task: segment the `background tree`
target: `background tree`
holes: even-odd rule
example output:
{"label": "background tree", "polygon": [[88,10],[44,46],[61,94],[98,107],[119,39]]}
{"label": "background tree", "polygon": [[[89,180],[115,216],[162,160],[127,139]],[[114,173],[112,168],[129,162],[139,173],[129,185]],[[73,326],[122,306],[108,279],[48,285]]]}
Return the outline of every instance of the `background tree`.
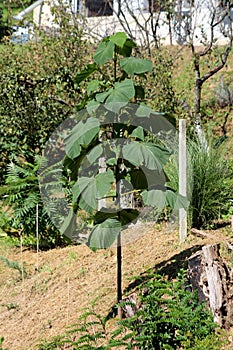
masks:
{"label": "background tree", "polygon": [[46,141],[54,129],[75,110],[75,105],[82,97],[82,92],[73,79],[84,63],[88,47],[87,43],[83,38],[82,30],[76,27],[71,27],[69,23],[69,17],[62,17],[62,24],[59,35],[53,35],[47,36],[43,31],[36,33],[37,40],[21,45],[15,45],[10,41],[5,42],[1,47],[0,66],[1,71],[0,84],[1,103],[0,108],[0,145],[1,181],[3,181],[7,165],[12,161],[16,162],[20,157],[33,164],[35,154],[41,154]]}
{"label": "background tree", "polygon": [[[181,7],[177,13],[175,32],[178,36],[179,40],[191,50],[193,65],[194,76],[193,99],[193,105],[190,109],[190,116],[193,124],[195,124],[197,133],[199,136],[200,141],[206,143],[202,127],[202,115],[201,110],[202,92],[203,84],[221,70],[226,64],[232,48],[233,37],[232,24],[232,1],[226,1],[216,6],[215,2],[212,1],[204,2],[200,0],[196,0],[190,7],[190,13],[187,15],[182,14],[182,11]],[[196,26],[196,18],[203,18],[203,26]]]}

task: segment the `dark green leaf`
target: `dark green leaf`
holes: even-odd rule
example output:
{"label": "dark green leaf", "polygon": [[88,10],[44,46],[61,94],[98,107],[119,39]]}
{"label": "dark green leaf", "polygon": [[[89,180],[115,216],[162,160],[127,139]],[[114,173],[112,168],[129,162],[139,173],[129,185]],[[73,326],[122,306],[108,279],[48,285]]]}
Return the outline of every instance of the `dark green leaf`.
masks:
{"label": "dark green leaf", "polygon": [[145,91],[143,87],[139,85],[136,85],[135,88],[135,97],[139,99],[144,99],[145,97]]}
{"label": "dark green leaf", "polygon": [[135,209],[124,209],[119,212],[119,219],[121,223],[122,226],[127,225],[131,223],[135,220],[136,220],[139,215],[139,211]]}
{"label": "dark green leaf", "polygon": [[69,158],[73,159],[79,156],[81,152],[81,145],[83,146],[87,146],[91,142],[98,132],[99,130],[99,121],[95,118],[92,117],[88,118],[86,122],[81,121],[72,129],[70,134],[65,140],[65,151]]}
{"label": "dark green leaf", "polygon": [[148,187],[147,177],[146,176],[144,172],[140,169],[134,169],[134,170],[130,172],[130,176],[131,182],[133,186],[134,189],[147,189]]}
{"label": "dark green leaf", "polygon": [[113,41],[102,41],[98,47],[94,56],[94,60],[96,64],[101,65],[105,64],[108,60],[113,58],[114,54],[114,45]]}
{"label": "dark green leaf", "polygon": [[112,171],[108,170],[107,172],[98,174],[94,177],[80,177],[75,184],[72,189],[73,195],[73,201],[75,202],[81,196],[78,203],[80,208],[90,213],[97,209],[98,205],[98,200],[105,197],[105,196],[109,191],[114,180],[114,176]]}
{"label": "dark green leaf", "polygon": [[113,244],[121,230],[121,225],[119,221],[117,219],[113,218],[108,218],[100,224],[97,224],[92,230],[89,236],[87,245],[92,249],[105,249],[109,247]]}
{"label": "dark green leaf", "polygon": [[123,158],[127,160],[132,164],[136,166],[144,166],[149,169],[153,170],[154,169],[161,171],[163,167],[169,159],[170,155],[167,149],[158,146],[150,143],[136,142],[132,142],[123,146],[122,152],[123,154]]}
{"label": "dark green leaf", "polygon": [[95,224],[99,224],[106,220],[107,219],[111,218],[118,219],[117,214],[117,212],[113,211],[115,212],[108,211],[108,209],[104,210],[103,208],[101,211],[97,211],[95,214],[94,219]]}
{"label": "dark green leaf", "polygon": [[117,53],[125,57],[129,57],[131,55],[132,51],[132,49],[136,47],[136,46],[135,42],[131,39],[127,39],[125,42],[123,47],[121,48],[122,47],[117,47],[116,49]]}
{"label": "dark green leaf", "polygon": [[120,61],[120,65],[123,70],[128,74],[132,76],[135,74],[139,74],[147,72],[152,72],[152,62],[149,60],[141,59],[134,57],[128,57],[121,60]]}
{"label": "dark green leaf", "polygon": [[90,75],[97,70],[97,65],[94,63],[90,64],[88,64],[81,72],[76,75],[75,80],[76,83],[79,84],[83,81]]}

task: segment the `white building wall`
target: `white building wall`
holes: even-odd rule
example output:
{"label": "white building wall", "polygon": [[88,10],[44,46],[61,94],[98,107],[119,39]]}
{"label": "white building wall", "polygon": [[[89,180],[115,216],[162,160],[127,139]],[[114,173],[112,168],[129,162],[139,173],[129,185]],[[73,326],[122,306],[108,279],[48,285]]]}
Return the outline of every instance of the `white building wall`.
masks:
{"label": "white building wall", "polygon": [[[172,21],[171,25],[176,27],[176,33],[171,34],[173,43],[184,44],[187,40],[187,23],[191,23],[193,40],[196,45],[200,45],[203,38],[203,32],[207,34],[207,37],[210,37],[210,24],[211,18],[210,13],[210,6],[216,6],[215,0],[195,0],[195,6],[191,9],[189,1],[183,0],[181,15],[180,12],[180,7],[176,7],[177,14]],[[137,22],[143,24],[147,22],[148,34],[149,39],[152,45],[154,41],[151,28],[148,19],[150,15],[148,11],[149,4],[149,0],[121,0],[121,9],[124,15],[119,18],[123,21],[126,21],[131,32],[137,43],[142,45],[146,43],[145,32],[143,32]],[[91,17],[87,17],[84,22],[80,17],[80,25],[85,25],[85,30],[90,37],[98,38],[107,36],[119,31],[125,31],[117,16],[118,10],[117,0],[114,4],[113,16]],[[38,25],[51,28],[55,26],[54,22],[54,18],[51,13],[50,8],[57,4],[58,0],[45,0],[43,5],[34,10],[34,22]],[[160,15],[158,31],[158,36],[165,45],[170,44],[169,27],[166,13],[162,12]],[[226,40],[221,33],[219,26],[215,28],[215,37],[223,44]],[[72,0],[70,11],[75,12],[77,5],[77,0]],[[81,0],[78,8],[83,12],[84,7]],[[135,14],[136,22],[130,14],[130,10]],[[175,17],[179,19],[182,14],[182,21],[176,21]],[[158,14],[154,13],[155,19]],[[63,0],[64,2],[69,1],[70,0]]]}

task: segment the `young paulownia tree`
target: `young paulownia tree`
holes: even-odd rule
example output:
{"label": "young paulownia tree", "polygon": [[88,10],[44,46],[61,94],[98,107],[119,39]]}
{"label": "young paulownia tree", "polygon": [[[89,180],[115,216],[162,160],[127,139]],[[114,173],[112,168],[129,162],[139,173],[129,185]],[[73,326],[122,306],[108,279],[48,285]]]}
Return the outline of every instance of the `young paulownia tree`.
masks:
{"label": "young paulownia tree", "polygon": [[[162,135],[165,139],[167,134],[172,133],[175,129],[165,116],[155,112],[145,104],[145,91],[143,81],[153,69],[151,61],[139,58],[134,51],[136,44],[123,33],[117,33],[102,40],[95,53],[93,63],[87,65],[76,77],[76,82],[83,90],[84,94],[82,103],[78,105],[78,120],[64,139],[65,157],[63,162],[65,174],[68,174],[72,199],[72,210],[79,221],[80,217],[85,217],[91,225],[86,244],[92,249],[105,249],[117,242],[117,303],[122,300],[122,289],[121,285],[122,277],[122,244],[127,242],[122,232],[130,223],[135,222],[140,215],[140,210],[132,204],[133,200],[139,198],[145,205],[161,211],[166,206],[175,207],[186,206],[186,200],[166,186],[167,178],[163,169],[171,154],[171,150],[155,135]],[[64,226],[68,232],[69,225],[73,225],[74,221],[68,222],[73,215],[68,215]],[[108,71],[114,72],[109,76]]]}

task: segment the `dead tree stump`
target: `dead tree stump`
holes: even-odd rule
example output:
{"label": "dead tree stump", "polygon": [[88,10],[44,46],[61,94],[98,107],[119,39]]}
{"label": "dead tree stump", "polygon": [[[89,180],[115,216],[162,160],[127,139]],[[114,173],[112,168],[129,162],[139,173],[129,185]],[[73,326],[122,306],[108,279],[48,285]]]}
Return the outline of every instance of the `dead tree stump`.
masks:
{"label": "dead tree stump", "polygon": [[220,244],[214,245],[207,245],[188,259],[188,272],[192,290],[198,290],[199,301],[205,301],[212,311],[214,317],[214,321],[222,327],[227,328],[231,327],[233,324],[233,271],[231,267],[227,266],[220,254]]}

